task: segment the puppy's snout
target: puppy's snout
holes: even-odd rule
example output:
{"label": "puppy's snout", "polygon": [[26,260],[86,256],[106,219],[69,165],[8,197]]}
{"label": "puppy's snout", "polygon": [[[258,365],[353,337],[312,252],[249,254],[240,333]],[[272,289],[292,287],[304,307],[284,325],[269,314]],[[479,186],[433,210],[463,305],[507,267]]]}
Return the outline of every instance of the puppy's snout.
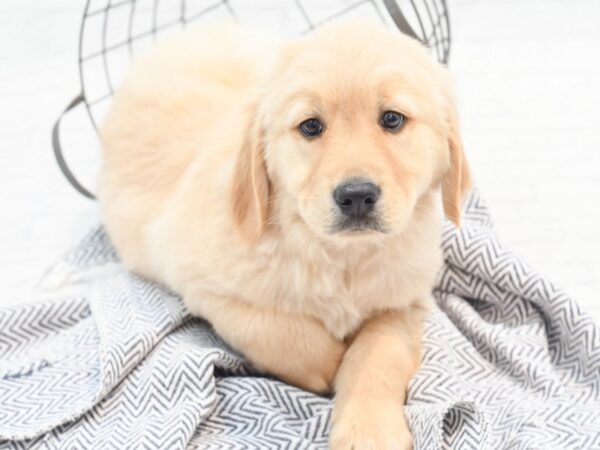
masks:
{"label": "puppy's snout", "polygon": [[374,208],[380,194],[380,188],[371,182],[355,181],[351,181],[340,184],[334,191],[333,195],[336,203],[344,215],[359,219],[368,215]]}

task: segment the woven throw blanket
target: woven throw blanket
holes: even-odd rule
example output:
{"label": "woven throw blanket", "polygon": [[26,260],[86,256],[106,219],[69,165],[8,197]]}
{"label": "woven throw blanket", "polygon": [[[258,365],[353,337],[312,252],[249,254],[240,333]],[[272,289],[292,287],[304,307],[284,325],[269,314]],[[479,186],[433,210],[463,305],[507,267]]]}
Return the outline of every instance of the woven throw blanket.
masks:
{"label": "woven throw blanket", "polygon": [[[46,301],[0,310],[0,448],[121,449],[147,448],[256,449],[279,448],[326,449],[333,401],[255,374],[245,361],[216,336],[206,322],[188,316],[179,298],[167,289],[124,271],[105,233],[98,228],[45,276]],[[460,231],[447,223],[443,241],[446,262],[434,292],[438,303],[424,325],[422,366],[410,384],[406,412],[417,449],[600,449],[600,329],[570,298],[524,264],[501,245],[494,234],[488,211],[476,192],[466,206],[464,225]]]}

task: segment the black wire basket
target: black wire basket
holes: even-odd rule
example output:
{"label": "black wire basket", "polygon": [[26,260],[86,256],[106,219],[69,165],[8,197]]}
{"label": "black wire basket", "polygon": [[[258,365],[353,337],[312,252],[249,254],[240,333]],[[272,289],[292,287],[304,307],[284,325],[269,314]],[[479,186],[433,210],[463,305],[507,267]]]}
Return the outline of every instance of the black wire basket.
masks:
{"label": "black wire basket", "polygon": [[81,184],[68,167],[61,148],[59,130],[61,120],[64,114],[82,103],[94,128],[100,123],[115,89],[123,78],[131,58],[141,50],[152,45],[163,36],[192,23],[199,24],[228,19],[259,27],[278,28],[272,31],[289,36],[303,34],[327,22],[343,17],[372,17],[419,40],[428,46],[441,63],[448,64],[451,40],[449,15],[445,0],[260,0],[116,0],[87,0],[82,17],[79,40],[79,65],[81,92],[67,107],[58,119],[53,129],[52,136],[53,149],[60,168],[73,187],[86,197],[94,198],[93,194]]}

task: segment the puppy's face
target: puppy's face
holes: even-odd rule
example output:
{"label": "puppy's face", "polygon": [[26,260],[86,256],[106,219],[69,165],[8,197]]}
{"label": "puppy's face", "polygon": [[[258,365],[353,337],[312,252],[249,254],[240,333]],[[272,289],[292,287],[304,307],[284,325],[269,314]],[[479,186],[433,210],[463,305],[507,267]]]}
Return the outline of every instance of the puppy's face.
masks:
{"label": "puppy's face", "polygon": [[[416,42],[382,28],[365,24],[331,25],[313,36],[291,44],[283,50],[279,68],[258,108],[254,137],[249,133],[258,153],[254,162],[254,168],[264,168],[267,179],[263,186],[253,190],[258,196],[278,197],[287,203],[286,214],[296,214],[316,233],[325,237],[352,239],[359,237],[379,237],[400,233],[410,220],[420,197],[451,176],[453,167],[462,154],[444,72]],[[263,217],[252,219],[255,227],[269,215],[268,206],[254,205],[253,211]],[[452,192],[444,192],[456,209],[461,200]],[[466,182],[467,175],[464,180],[448,180],[452,185]],[[467,170],[458,166],[458,176]],[[254,182],[262,175],[254,173]],[[461,188],[449,186],[449,190]]]}

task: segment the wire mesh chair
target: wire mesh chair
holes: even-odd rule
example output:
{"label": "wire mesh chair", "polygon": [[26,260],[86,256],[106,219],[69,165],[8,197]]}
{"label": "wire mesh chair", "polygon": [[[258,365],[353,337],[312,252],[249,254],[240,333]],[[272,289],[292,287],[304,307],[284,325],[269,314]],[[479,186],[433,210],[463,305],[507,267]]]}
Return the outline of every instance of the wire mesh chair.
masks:
{"label": "wire mesh chair", "polygon": [[92,125],[96,129],[106,111],[115,89],[123,78],[131,58],[141,50],[152,45],[162,36],[189,24],[231,19],[255,26],[272,28],[276,23],[280,29],[273,30],[284,36],[300,35],[338,18],[352,16],[377,18],[385,24],[419,40],[429,47],[440,62],[447,64],[449,56],[451,40],[449,15],[445,0],[263,0],[259,2],[250,0],[87,0],[81,22],[78,56],[81,92],[67,107],[55,123],[52,133],[52,144],[58,164],[66,178],[77,191],[89,198],[94,198],[93,194],[80,183],[68,166],[62,152],[59,132],[61,119],[66,113],[80,104],[84,105]]}

